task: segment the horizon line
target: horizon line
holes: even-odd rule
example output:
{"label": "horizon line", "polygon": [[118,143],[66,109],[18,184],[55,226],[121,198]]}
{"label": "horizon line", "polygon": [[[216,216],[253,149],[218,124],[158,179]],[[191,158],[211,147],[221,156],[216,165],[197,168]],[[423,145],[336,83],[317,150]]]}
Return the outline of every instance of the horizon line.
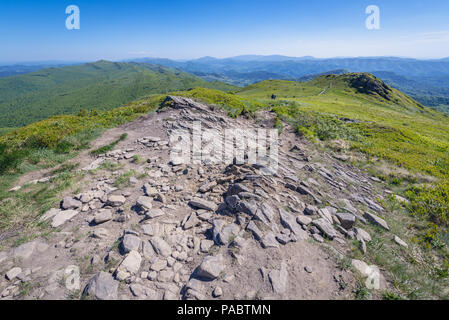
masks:
{"label": "horizon line", "polygon": [[[101,61],[120,62],[131,62],[135,60],[148,59],[160,59],[169,60],[177,62],[182,62],[199,60],[207,58],[207,59],[222,60],[233,59],[245,57],[265,58],[274,57],[289,59],[318,60],[345,59],[372,59],[387,58],[406,59],[424,61],[436,61],[449,59],[449,56],[444,56],[440,58],[421,58],[401,56],[393,56],[389,55],[383,56],[337,56],[321,58],[317,58],[309,55],[301,56],[288,56],[277,54],[266,55],[250,54],[241,55],[219,58],[211,56],[204,56],[188,59],[189,58],[177,59],[162,57],[156,57],[148,56],[131,58],[109,59],[103,58],[80,60],[64,60],[56,59],[36,60],[20,61],[8,62],[4,61],[0,62],[0,66],[28,65],[51,64],[66,64],[89,63]],[[251,62],[255,60],[247,60]]]}

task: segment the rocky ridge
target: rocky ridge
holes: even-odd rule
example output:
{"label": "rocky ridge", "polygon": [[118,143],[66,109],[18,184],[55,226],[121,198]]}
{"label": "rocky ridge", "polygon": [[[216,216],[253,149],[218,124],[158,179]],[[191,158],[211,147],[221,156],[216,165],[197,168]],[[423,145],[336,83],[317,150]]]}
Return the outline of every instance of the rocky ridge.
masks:
{"label": "rocky ridge", "polygon": [[[127,132],[129,138],[119,144],[117,149],[90,160],[83,168],[83,192],[63,197],[59,207],[47,212],[39,218],[55,231],[49,239],[41,237],[14,248],[5,248],[0,254],[0,299],[65,299],[78,296],[95,299],[348,299],[358,279],[369,277],[375,267],[358,260],[351,261],[357,273],[337,267],[347,251],[349,241],[358,241],[363,251],[372,237],[362,227],[369,222],[389,231],[388,223],[380,217],[388,214],[377,201],[385,196],[381,182],[349,164],[326,153],[312,150],[286,125],[280,137],[278,170],[272,175],[266,175],[267,164],[183,164],[170,160],[170,133],[178,129],[192,130],[192,121],[201,121],[203,129],[215,129],[222,133],[224,129],[259,127],[271,128],[273,120],[270,113],[262,112],[254,119],[231,119],[221,110],[181,97],[168,97],[163,110],[112,130],[109,134]],[[69,266],[79,267],[80,283],[78,288],[68,290],[67,279],[73,275],[67,271]],[[118,177],[129,170],[135,170],[124,188],[118,188],[115,183]],[[105,163],[117,165],[115,170],[105,170]],[[396,244],[403,245],[401,239],[395,235]],[[382,276],[381,287],[389,286]],[[136,156],[146,162],[136,162]]]}

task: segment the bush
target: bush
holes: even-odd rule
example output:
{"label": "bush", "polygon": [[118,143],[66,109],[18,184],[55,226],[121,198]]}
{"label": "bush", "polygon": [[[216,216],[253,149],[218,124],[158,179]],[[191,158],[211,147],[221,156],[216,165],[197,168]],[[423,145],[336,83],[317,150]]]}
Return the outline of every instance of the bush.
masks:
{"label": "bush", "polygon": [[0,174],[3,174],[10,170],[15,169],[27,155],[29,152],[26,150],[8,150],[8,146],[4,144],[0,144]]}
{"label": "bush", "polygon": [[407,192],[407,196],[410,200],[408,208],[412,214],[419,216],[425,217],[438,225],[445,226],[449,226],[449,181],[447,180],[434,186],[426,187],[411,187]]}

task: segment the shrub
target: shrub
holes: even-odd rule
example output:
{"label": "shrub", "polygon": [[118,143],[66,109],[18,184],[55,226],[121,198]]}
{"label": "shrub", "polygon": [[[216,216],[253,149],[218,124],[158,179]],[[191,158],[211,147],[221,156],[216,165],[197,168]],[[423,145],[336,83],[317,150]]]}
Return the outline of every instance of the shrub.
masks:
{"label": "shrub", "polygon": [[428,218],[430,220],[438,225],[449,226],[449,179],[434,186],[418,187],[411,187],[407,192],[407,196],[410,200],[408,208],[412,214]]}
{"label": "shrub", "polygon": [[8,148],[6,144],[0,144],[0,174],[4,174],[5,173],[9,170],[16,169],[17,167],[25,157],[26,157],[29,152],[28,150],[8,150]]}

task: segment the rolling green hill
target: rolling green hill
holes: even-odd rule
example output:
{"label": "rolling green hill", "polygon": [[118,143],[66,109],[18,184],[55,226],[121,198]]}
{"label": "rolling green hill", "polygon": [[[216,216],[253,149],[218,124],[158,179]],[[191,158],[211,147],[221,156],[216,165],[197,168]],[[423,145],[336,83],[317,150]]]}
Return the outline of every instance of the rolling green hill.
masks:
{"label": "rolling green hill", "polygon": [[148,64],[128,63],[120,63],[103,61],[81,65],[59,68],[51,68],[24,75],[0,79],[0,127],[20,127],[55,115],[70,114],[75,114],[83,109],[109,110],[148,95],[158,93],[165,93],[176,90],[184,90],[199,86],[220,89],[225,91],[234,89],[233,86],[218,82],[207,82],[198,77],[170,68]]}
{"label": "rolling green hill", "polygon": [[[242,97],[254,99],[262,103],[271,103],[280,118],[293,121],[301,133],[321,140],[344,139],[349,140],[352,147],[373,156],[389,160],[407,169],[449,179],[449,117],[437,111],[423,106],[398,90],[392,88],[370,74],[360,73],[350,73],[342,75],[324,75],[308,82],[276,81],[266,81],[246,87],[236,94]],[[271,100],[272,93],[278,97],[276,101]]]}

